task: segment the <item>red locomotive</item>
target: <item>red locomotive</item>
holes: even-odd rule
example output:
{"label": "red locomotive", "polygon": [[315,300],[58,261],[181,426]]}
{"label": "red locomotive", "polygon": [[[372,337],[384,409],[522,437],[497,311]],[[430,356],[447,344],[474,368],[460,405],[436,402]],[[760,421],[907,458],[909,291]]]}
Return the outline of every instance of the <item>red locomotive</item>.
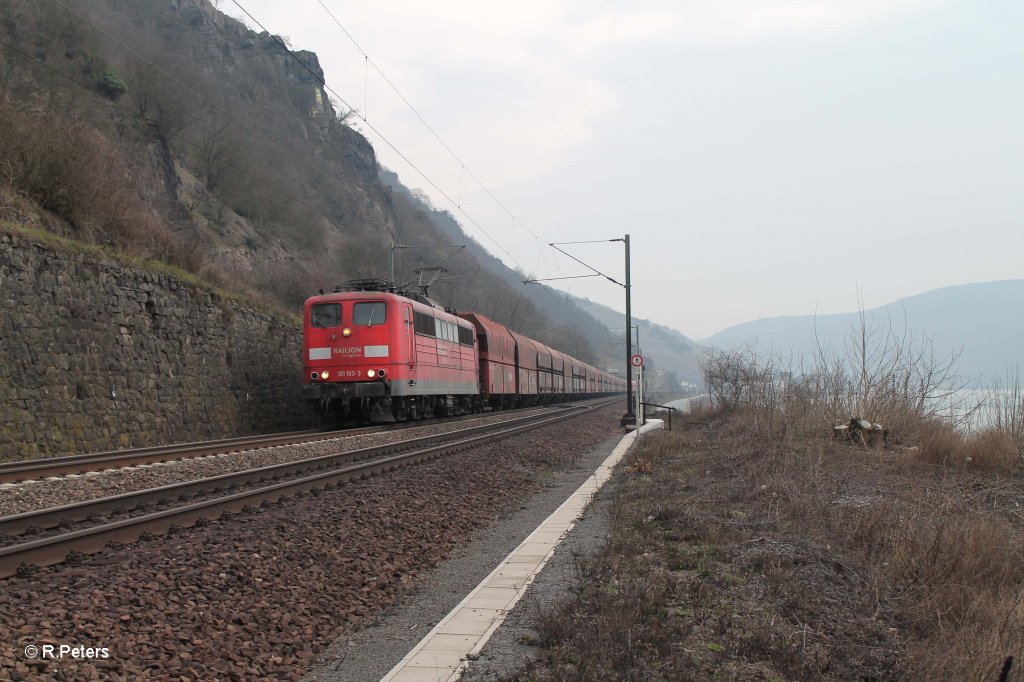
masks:
{"label": "red locomotive", "polygon": [[400,421],[559,401],[579,396],[623,392],[624,380],[592,367],[476,313],[454,313],[421,294],[398,290],[387,280],[357,280],[337,288],[334,293],[310,297],[304,307],[305,398],[327,420]]}

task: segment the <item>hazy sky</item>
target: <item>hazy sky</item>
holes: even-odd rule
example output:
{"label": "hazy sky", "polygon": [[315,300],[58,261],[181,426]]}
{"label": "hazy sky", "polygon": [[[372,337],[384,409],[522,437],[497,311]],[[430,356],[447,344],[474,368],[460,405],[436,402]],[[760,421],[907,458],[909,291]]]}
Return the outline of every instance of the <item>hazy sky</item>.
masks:
{"label": "hazy sky", "polygon": [[[511,256],[505,254],[362,122],[355,124],[372,141],[382,163],[458,217],[469,233],[495,254],[543,278],[587,272],[545,245],[549,241],[613,238],[629,232],[633,243],[633,312],[700,338],[733,324],[764,316],[852,311],[860,291],[867,307],[949,284],[1024,277],[1024,3],[1019,0],[696,0],[680,2],[484,1],[239,0],[268,29],[319,55],[329,85],[470,214]],[[470,170],[517,219],[511,218],[457,163],[382,79],[324,9],[324,4]],[[565,247],[618,280],[624,273],[620,243]],[[623,309],[623,291],[603,279],[571,281],[571,292]],[[221,0],[220,9],[240,17],[233,0]]]}

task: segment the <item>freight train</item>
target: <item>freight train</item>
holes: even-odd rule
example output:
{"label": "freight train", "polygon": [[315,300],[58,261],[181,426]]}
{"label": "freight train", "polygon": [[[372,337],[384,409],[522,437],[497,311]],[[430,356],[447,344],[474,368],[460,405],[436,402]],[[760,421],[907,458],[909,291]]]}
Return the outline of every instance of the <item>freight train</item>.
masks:
{"label": "freight train", "polygon": [[304,304],[304,334],[305,400],[327,423],[357,421],[386,422],[465,414],[625,392],[623,378],[604,372],[476,313],[459,313],[443,307],[423,294],[398,289],[388,280],[355,280],[336,288],[334,292],[311,297]]}

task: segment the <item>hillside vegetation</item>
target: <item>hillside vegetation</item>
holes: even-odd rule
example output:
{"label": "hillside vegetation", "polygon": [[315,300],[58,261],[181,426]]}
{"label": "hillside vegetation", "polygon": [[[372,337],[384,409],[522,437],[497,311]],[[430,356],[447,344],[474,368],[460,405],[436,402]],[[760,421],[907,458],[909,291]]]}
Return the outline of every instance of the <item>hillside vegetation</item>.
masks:
{"label": "hillside vegetation", "polygon": [[[776,359],[747,350],[712,351],[704,361],[705,381],[718,409],[689,415],[674,433],[653,432],[631,450],[617,478],[618,492],[611,503],[609,541],[592,557],[580,562],[580,587],[570,598],[546,608],[535,638],[539,658],[510,680],[788,679],[1021,680],[1024,657],[1024,515],[1024,395],[1018,387],[1008,392],[983,419],[965,420],[961,411],[928,400],[957,389],[951,358],[932,354],[917,342],[863,333],[860,353],[847,357],[830,356],[782,379]],[[833,424],[860,415],[887,425],[885,431],[833,431]]]}
{"label": "hillside vegetation", "polygon": [[[864,311],[864,320],[870,326],[891,328],[896,336],[909,335],[929,338],[941,354],[959,350],[958,367],[963,374],[980,379],[984,385],[1002,379],[1008,370],[1024,363],[1024,346],[1019,342],[1024,335],[1024,316],[1019,313],[1024,297],[1024,280],[1006,280],[946,287],[903,299],[881,307]],[[810,316],[791,316],[760,319],[734,326],[717,333],[703,342],[724,349],[753,345],[763,352],[773,350],[784,355],[794,354],[808,356],[817,355],[819,348],[832,350],[841,349],[852,327],[860,326],[860,313]]]}
{"label": "hillside vegetation", "polygon": [[[0,0],[0,199],[0,220],[47,230],[64,237],[180,267],[206,281],[293,312],[308,295],[351,278],[384,276],[391,241],[413,244],[451,244],[454,229],[461,243],[473,244],[446,212],[435,210],[393,179],[385,184],[372,145],[345,123],[353,113],[335,106],[320,84],[324,76],[315,53],[284,49],[281,38],[253,31],[216,10],[208,0]],[[589,341],[601,326],[565,299],[541,287],[527,287],[476,244],[447,262],[452,274],[471,278],[431,290],[445,303],[475,310],[589,361],[603,364],[604,348]],[[446,255],[444,250],[415,250],[400,252],[402,273],[431,264]],[[447,231],[437,226],[447,218],[453,225]]]}
{"label": "hillside vegetation", "polygon": [[[645,371],[649,373],[654,372],[664,372],[673,386],[679,380],[699,385],[702,380],[699,361],[703,348],[695,342],[676,330],[645,319],[634,316],[632,320],[637,329],[632,340],[635,345],[639,337],[640,349],[645,357]],[[624,344],[624,315],[616,310],[584,298],[580,304],[585,311],[601,321],[605,328],[613,330],[618,343]]]}

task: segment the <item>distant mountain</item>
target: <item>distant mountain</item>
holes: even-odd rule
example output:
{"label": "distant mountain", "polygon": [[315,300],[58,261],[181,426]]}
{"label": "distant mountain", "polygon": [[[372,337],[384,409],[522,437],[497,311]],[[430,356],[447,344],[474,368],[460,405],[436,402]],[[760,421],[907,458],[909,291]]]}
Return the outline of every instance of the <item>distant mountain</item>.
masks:
{"label": "distant mountain", "polygon": [[[700,384],[702,380],[698,365],[700,345],[676,330],[647,320],[634,317],[632,322],[638,326],[640,346],[649,368],[674,372],[679,380]],[[619,343],[623,343],[625,320],[624,314],[607,306],[583,298],[574,298],[575,303],[590,315],[599,320],[607,328],[613,329]],[[626,361],[623,356],[622,365]]]}
{"label": "distant mountain", "polygon": [[[625,371],[624,334],[624,315],[619,311],[541,284],[524,285],[525,273],[508,267],[466,232],[451,212],[433,207],[426,195],[403,186],[397,174],[387,169],[381,169],[378,175],[396,199],[400,198],[416,208],[419,216],[426,219],[441,236],[441,243],[466,246],[465,255],[472,260],[462,259],[463,253],[446,263],[459,278],[450,287],[443,279],[434,291],[440,302],[460,309],[480,312],[582,360],[612,371]],[[634,319],[634,324],[639,324],[641,345],[649,368],[674,372],[677,380],[700,383],[701,379],[697,364],[697,344],[677,331],[646,320]],[[485,273],[497,281],[484,286]]]}
{"label": "distant mountain", "polygon": [[[926,336],[933,341],[936,353],[942,355],[963,349],[958,370],[963,375],[980,378],[985,384],[1005,377],[1007,369],[1017,365],[1024,366],[1024,279],[950,286],[900,300],[864,313],[868,328],[889,329],[898,337],[908,332],[919,338]],[[823,345],[839,347],[849,338],[852,330],[859,328],[859,313],[767,318],[732,326],[701,342],[722,349],[751,343],[760,349],[772,349],[784,353],[810,354],[816,346],[815,334]]]}

